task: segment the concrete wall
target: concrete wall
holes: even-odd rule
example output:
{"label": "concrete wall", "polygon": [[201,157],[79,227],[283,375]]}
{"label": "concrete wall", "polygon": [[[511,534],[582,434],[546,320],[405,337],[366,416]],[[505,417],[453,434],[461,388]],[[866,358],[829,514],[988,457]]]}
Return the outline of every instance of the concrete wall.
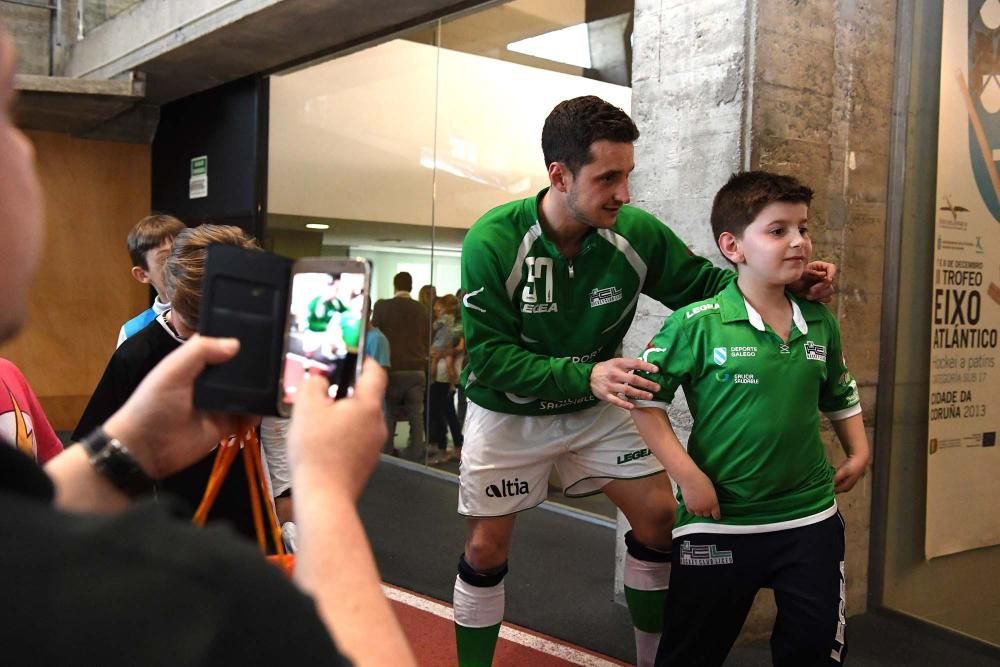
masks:
{"label": "concrete wall", "polygon": [[[813,187],[817,194],[812,209],[815,256],[839,264],[838,295],[830,306],[840,319],[848,362],[860,385],[869,437],[873,438],[877,373],[895,25],[895,0],[760,0],[687,2],[676,0],[636,0],[633,75],[633,116],[643,134],[637,146],[633,201],[668,223],[695,251],[721,263],[708,224],[712,196],[733,170],[755,168],[794,174]],[[851,493],[838,499],[847,523],[848,614],[864,611],[867,586],[870,482],[868,478]],[[639,351],[659,327],[667,310],[645,299],[626,342],[626,354]],[[744,631],[752,637],[769,631],[774,612],[772,595],[763,592]],[[823,434],[832,462],[843,459],[828,423]]]}
{"label": "concrete wall", "polygon": [[4,25],[12,35],[18,52],[17,74],[50,75],[50,42],[52,13],[48,9],[5,3],[0,3],[0,24]]}

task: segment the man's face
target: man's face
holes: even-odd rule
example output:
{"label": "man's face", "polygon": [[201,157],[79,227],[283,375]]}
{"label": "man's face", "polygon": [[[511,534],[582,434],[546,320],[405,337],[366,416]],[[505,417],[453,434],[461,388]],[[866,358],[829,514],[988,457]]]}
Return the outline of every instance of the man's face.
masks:
{"label": "man's face", "polygon": [[161,245],[146,252],[145,257],[148,268],[146,274],[150,283],[154,287],[162,302],[170,301],[165,291],[164,270],[164,264],[169,256],[173,243],[173,238],[162,241]]}
{"label": "man's face", "polygon": [[0,23],[0,246],[3,250],[4,259],[0,264],[0,340],[8,339],[20,329],[26,314],[29,288],[39,261],[43,237],[43,219],[41,191],[35,170],[33,149],[25,136],[12,125],[10,114],[14,96],[13,77],[16,58],[12,40]]}
{"label": "man's face", "polygon": [[570,215],[579,222],[595,228],[609,228],[614,225],[621,207],[630,201],[629,177],[634,167],[634,148],[632,143],[613,142],[608,140],[592,142],[590,149],[591,161],[579,169],[575,175],[566,170],[567,195],[566,200]]}

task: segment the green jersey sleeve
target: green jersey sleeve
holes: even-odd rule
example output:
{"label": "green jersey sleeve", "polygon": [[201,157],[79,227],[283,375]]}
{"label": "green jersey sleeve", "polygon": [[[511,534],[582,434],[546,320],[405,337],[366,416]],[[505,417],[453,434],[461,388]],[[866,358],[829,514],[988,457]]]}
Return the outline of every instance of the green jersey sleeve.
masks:
{"label": "green jersey sleeve", "polygon": [[847,368],[843,353],[839,327],[835,317],[825,308],[825,318],[830,331],[829,347],[826,359],[827,373],[820,393],[819,408],[828,418],[834,421],[845,419],[861,412],[860,400],[856,381]]}
{"label": "green jersey sleeve", "polygon": [[694,366],[695,360],[690,344],[683,330],[683,311],[672,314],[667,318],[661,330],[651,341],[641,356],[642,360],[657,366],[659,370],[655,373],[636,372],[640,376],[658,383],[660,387],[651,400],[638,400],[633,402],[640,407],[660,407],[664,409],[672,401],[677,389],[690,380],[695,370]]}
{"label": "green jersey sleeve", "polygon": [[463,306],[463,321],[468,359],[466,386],[480,382],[495,390],[550,400],[584,397],[590,395],[589,380],[594,363],[575,362],[570,359],[539,355],[526,350],[521,342],[521,316],[507,291],[507,271],[515,262],[501,256],[501,248],[507,244],[492,242],[489,237],[473,227],[464,240],[461,260],[462,286],[467,292]]}
{"label": "green jersey sleeve", "polygon": [[664,223],[647,213],[648,220],[637,230],[642,230],[644,237],[647,233],[650,238],[642,239],[632,245],[644,249],[643,254],[650,258],[648,275],[642,291],[674,311],[692,303],[713,297],[737,277],[734,271],[717,267],[707,259],[693,254],[684,242]]}

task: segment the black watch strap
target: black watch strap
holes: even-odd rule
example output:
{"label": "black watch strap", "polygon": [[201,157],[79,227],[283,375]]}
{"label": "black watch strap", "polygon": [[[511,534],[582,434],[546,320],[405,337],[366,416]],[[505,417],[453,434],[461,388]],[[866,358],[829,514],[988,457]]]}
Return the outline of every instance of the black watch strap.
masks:
{"label": "black watch strap", "polygon": [[91,465],[120,491],[133,498],[143,494],[153,492],[154,482],[143,470],[126,447],[118,440],[111,437],[99,426],[80,442],[88,454]]}

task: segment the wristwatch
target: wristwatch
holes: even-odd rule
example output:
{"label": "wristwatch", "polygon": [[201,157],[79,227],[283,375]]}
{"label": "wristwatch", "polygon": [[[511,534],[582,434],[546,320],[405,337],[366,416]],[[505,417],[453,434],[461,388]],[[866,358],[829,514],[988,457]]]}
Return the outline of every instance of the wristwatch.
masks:
{"label": "wristwatch", "polygon": [[92,466],[118,489],[130,497],[134,498],[145,493],[151,493],[154,489],[154,481],[146,474],[124,444],[108,435],[102,427],[98,427],[80,442],[87,453]]}

